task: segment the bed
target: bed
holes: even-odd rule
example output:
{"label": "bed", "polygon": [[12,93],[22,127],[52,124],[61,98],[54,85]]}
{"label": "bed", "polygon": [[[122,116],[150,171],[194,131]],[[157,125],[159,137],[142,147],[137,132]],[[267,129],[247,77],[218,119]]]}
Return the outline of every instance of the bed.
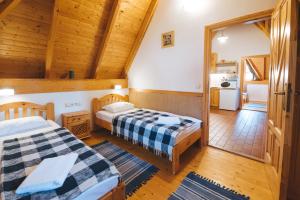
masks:
{"label": "bed", "polygon": [[[114,133],[116,129],[114,122],[116,121],[116,118],[120,118],[120,116],[129,115],[140,112],[145,113],[156,113],[169,115],[174,116],[178,116],[171,113],[164,112],[147,109],[143,109],[141,110],[136,108],[132,110],[116,113],[111,113],[104,110],[103,111],[103,107],[110,104],[118,102],[128,102],[128,96],[123,96],[116,94],[110,94],[101,98],[97,98],[93,99],[92,103],[93,111],[93,119],[95,128],[98,126],[106,129]],[[193,125],[185,127],[175,138],[172,147],[169,160],[171,161],[172,165],[172,173],[175,174],[180,170],[180,157],[189,147],[195,143],[199,146],[201,145],[200,138],[201,138],[202,128],[201,129],[202,124],[201,120],[197,120],[197,119],[185,116],[179,116],[185,119],[193,121]],[[133,143],[138,143],[137,141]]]}
{"label": "bed", "polygon": [[[60,137],[64,137],[73,144],[81,146],[83,148],[76,148],[81,151],[86,150],[86,153],[94,151],[78,139],[74,135],[69,133],[67,129],[62,128],[54,122],[54,106],[51,102],[45,105],[40,105],[28,102],[17,102],[0,105],[0,117],[1,121],[5,120],[5,122],[20,123],[21,129],[24,125],[23,131],[12,131],[7,135],[0,134],[0,145],[1,161],[0,163],[2,171],[1,176],[1,188],[4,188],[5,183],[7,187],[7,183],[3,168],[9,169],[7,167],[5,158],[7,149],[9,142],[19,142],[25,140],[37,138],[40,134],[43,138],[46,134],[48,138],[52,138],[55,140],[59,139],[56,132],[60,134]],[[119,175],[114,174],[96,183],[90,188],[85,188],[84,193],[79,193],[76,197],[77,200],[85,199],[118,200],[125,199],[125,185],[121,180]],[[27,122],[24,121],[32,120],[31,116],[42,116],[45,120],[40,122],[41,126],[39,126],[39,122],[32,122],[31,125],[35,128],[26,127]],[[10,191],[5,194],[2,189],[1,199],[8,199],[9,193]],[[94,152],[94,155],[88,155],[107,160],[99,154]],[[51,143],[53,149],[61,146],[55,146]],[[70,151],[74,151],[69,145]],[[24,168],[25,172],[29,168]],[[88,182],[84,179],[83,183]],[[10,128],[9,130],[14,130],[14,128]],[[80,161],[83,159],[80,156]],[[36,123],[36,126],[32,125]],[[28,175],[27,171],[25,174]],[[68,144],[66,143],[62,145]]]}

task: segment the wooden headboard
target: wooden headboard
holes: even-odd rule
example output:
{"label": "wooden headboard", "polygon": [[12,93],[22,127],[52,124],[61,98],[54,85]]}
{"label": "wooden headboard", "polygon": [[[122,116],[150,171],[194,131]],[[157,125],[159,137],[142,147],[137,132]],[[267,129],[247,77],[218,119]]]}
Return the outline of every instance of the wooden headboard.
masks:
{"label": "wooden headboard", "polygon": [[92,102],[93,109],[93,113],[97,113],[95,112],[102,110],[102,107],[109,104],[117,102],[128,102],[129,98],[128,95],[124,96],[116,94],[111,94],[104,96],[100,98],[94,98]]}
{"label": "wooden headboard", "polygon": [[44,117],[48,120],[54,120],[54,105],[53,103],[49,103],[45,105],[41,105],[29,102],[12,102],[14,103],[9,103],[0,105],[0,113],[4,113],[4,116],[5,120],[31,116],[40,116]]}

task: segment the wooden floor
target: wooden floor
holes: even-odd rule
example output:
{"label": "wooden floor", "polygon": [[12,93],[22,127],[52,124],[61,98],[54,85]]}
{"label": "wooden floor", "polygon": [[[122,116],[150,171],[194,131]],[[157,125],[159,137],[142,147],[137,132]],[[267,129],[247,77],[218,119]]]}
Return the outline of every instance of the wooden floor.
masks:
{"label": "wooden floor", "polygon": [[272,199],[272,195],[268,183],[266,175],[265,168],[263,163],[252,160],[210,147],[200,148],[196,146],[193,146],[182,156],[183,168],[176,176],[172,176],[169,161],[158,157],[138,146],[125,141],[115,136],[111,136],[110,134],[103,134],[103,130],[97,133],[93,133],[93,136],[85,141],[88,145],[98,144],[101,141],[107,140],[119,146],[144,160],[153,164],[160,169],[158,173],[135,193],[129,200],[166,200],[172,192],[176,190],[176,189],[187,174],[192,171],[211,179],[244,194],[248,195],[255,200],[268,200]]}
{"label": "wooden floor", "polygon": [[267,117],[265,112],[252,111],[248,110],[242,110],[237,112],[214,109],[211,109],[210,118],[210,127],[209,144],[218,148],[244,155],[262,160],[264,159],[265,138],[266,124]]}

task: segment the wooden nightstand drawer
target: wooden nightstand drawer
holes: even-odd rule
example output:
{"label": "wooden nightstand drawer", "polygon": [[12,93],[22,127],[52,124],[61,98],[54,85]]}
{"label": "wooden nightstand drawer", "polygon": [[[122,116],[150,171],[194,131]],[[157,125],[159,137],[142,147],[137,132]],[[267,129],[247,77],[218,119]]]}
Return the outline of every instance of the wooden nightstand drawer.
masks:
{"label": "wooden nightstand drawer", "polygon": [[80,116],[68,117],[67,119],[67,123],[75,123],[82,122],[88,120],[89,120],[90,117],[86,115],[82,115]]}
{"label": "wooden nightstand drawer", "polygon": [[80,139],[87,138],[85,137],[90,137],[90,121],[91,123],[90,117],[90,113],[86,111],[80,111],[82,112],[78,112],[66,113],[62,115],[63,125],[65,127],[71,131],[74,135]]}

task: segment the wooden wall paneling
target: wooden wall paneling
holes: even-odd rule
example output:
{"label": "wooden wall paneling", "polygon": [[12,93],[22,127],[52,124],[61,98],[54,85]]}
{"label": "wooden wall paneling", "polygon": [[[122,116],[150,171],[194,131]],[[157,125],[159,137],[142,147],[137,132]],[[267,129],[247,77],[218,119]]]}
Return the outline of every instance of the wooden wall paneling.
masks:
{"label": "wooden wall paneling", "polygon": [[98,77],[97,73],[98,74],[104,54],[106,50],[107,45],[110,38],[113,27],[115,24],[115,22],[119,13],[120,5],[120,0],[114,0],[114,1],[110,14],[106,27],[104,35],[102,40],[99,46],[99,49],[96,57],[95,60],[91,75],[91,78],[96,78]]}
{"label": "wooden wall paneling", "polygon": [[104,53],[102,62],[97,78],[116,78],[121,77],[124,71],[124,67],[126,63],[140,30],[150,4],[151,0],[133,0],[129,1],[120,1],[120,11],[112,31],[105,53]]}
{"label": "wooden wall paneling", "polygon": [[177,95],[192,96],[196,96],[203,97],[203,93],[191,92],[178,91],[166,90],[161,90],[145,89],[140,89],[130,88],[130,90],[139,92],[148,93],[153,93],[170,94]]}
{"label": "wooden wall paneling", "polygon": [[59,11],[59,4],[60,0],[54,0],[53,10],[52,14],[52,18],[50,30],[48,38],[46,55],[45,59],[45,78],[51,78],[51,68],[53,63],[53,59],[55,36],[57,31],[57,27]]}
{"label": "wooden wall paneling", "polygon": [[0,78],[43,78],[45,66],[44,65],[47,42],[47,38],[49,31],[51,16],[52,1],[37,0],[33,1],[27,0],[22,0],[16,8],[1,20],[0,27]]}
{"label": "wooden wall paneling", "polygon": [[159,110],[167,112],[175,113],[176,114],[190,116],[203,120],[203,97],[202,93],[198,93],[180,92],[174,91],[154,90],[150,90],[130,89],[129,96],[129,101],[133,103],[138,107],[140,107]]}
{"label": "wooden wall paneling", "polygon": [[[0,78],[43,78],[64,79],[68,78],[68,72],[72,69],[75,73],[75,79],[102,78],[119,78],[123,75],[124,67],[129,65],[135,54],[146,30],[149,22],[154,10],[157,0],[116,0],[118,6],[114,6],[114,1],[110,0],[84,0],[80,1],[74,0],[15,0],[13,1],[7,0],[1,4],[0,8],[6,7],[6,2],[10,2],[9,8],[5,9],[6,16],[2,15],[0,26]],[[16,7],[17,2],[21,3]],[[14,10],[10,9],[15,6]]]}
{"label": "wooden wall paneling", "polygon": [[2,20],[2,19],[16,8],[22,0],[5,0],[4,2],[0,3],[0,20]]}
{"label": "wooden wall paneling", "polygon": [[53,62],[51,70],[51,77],[58,79],[64,79],[68,77],[68,71],[73,70],[75,74],[75,79],[83,79],[90,78],[93,69],[95,57],[96,57],[99,45],[103,37],[108,18],[114,1],[109,0],[95,1],[97,0],[89,1],[87,0],[81,1],[59,0],[59,14],[57,18],[57,28],[54,44],[54,49]]}
{"label": "wooden wall paneling", "polygon": [[145,17],[142,24],[140,29],[137,35],[137,37],[131,50],[128,58],[124,67],[124,75],[126,78],[129,71],[133,61],[136,55],[141,44],[145,34],[147,30],[153,16],[155,12],[158,2],[158,0],[151,0],[151,3],[148,9]]}
{"label": "wooden wall paneling", "polygon": [[122,88],[128,88],[128,81],[125,79],[115,79],[97,80],[93,79],[77,80],[65,80],[43,79],[1,79],[0,84],[0,88],[11,88],[15,89],[15,94],[21,94],[44,93],[58,92],[75,91],[97,90],[114,89],[114,85],[118,84],[122,85]]}

